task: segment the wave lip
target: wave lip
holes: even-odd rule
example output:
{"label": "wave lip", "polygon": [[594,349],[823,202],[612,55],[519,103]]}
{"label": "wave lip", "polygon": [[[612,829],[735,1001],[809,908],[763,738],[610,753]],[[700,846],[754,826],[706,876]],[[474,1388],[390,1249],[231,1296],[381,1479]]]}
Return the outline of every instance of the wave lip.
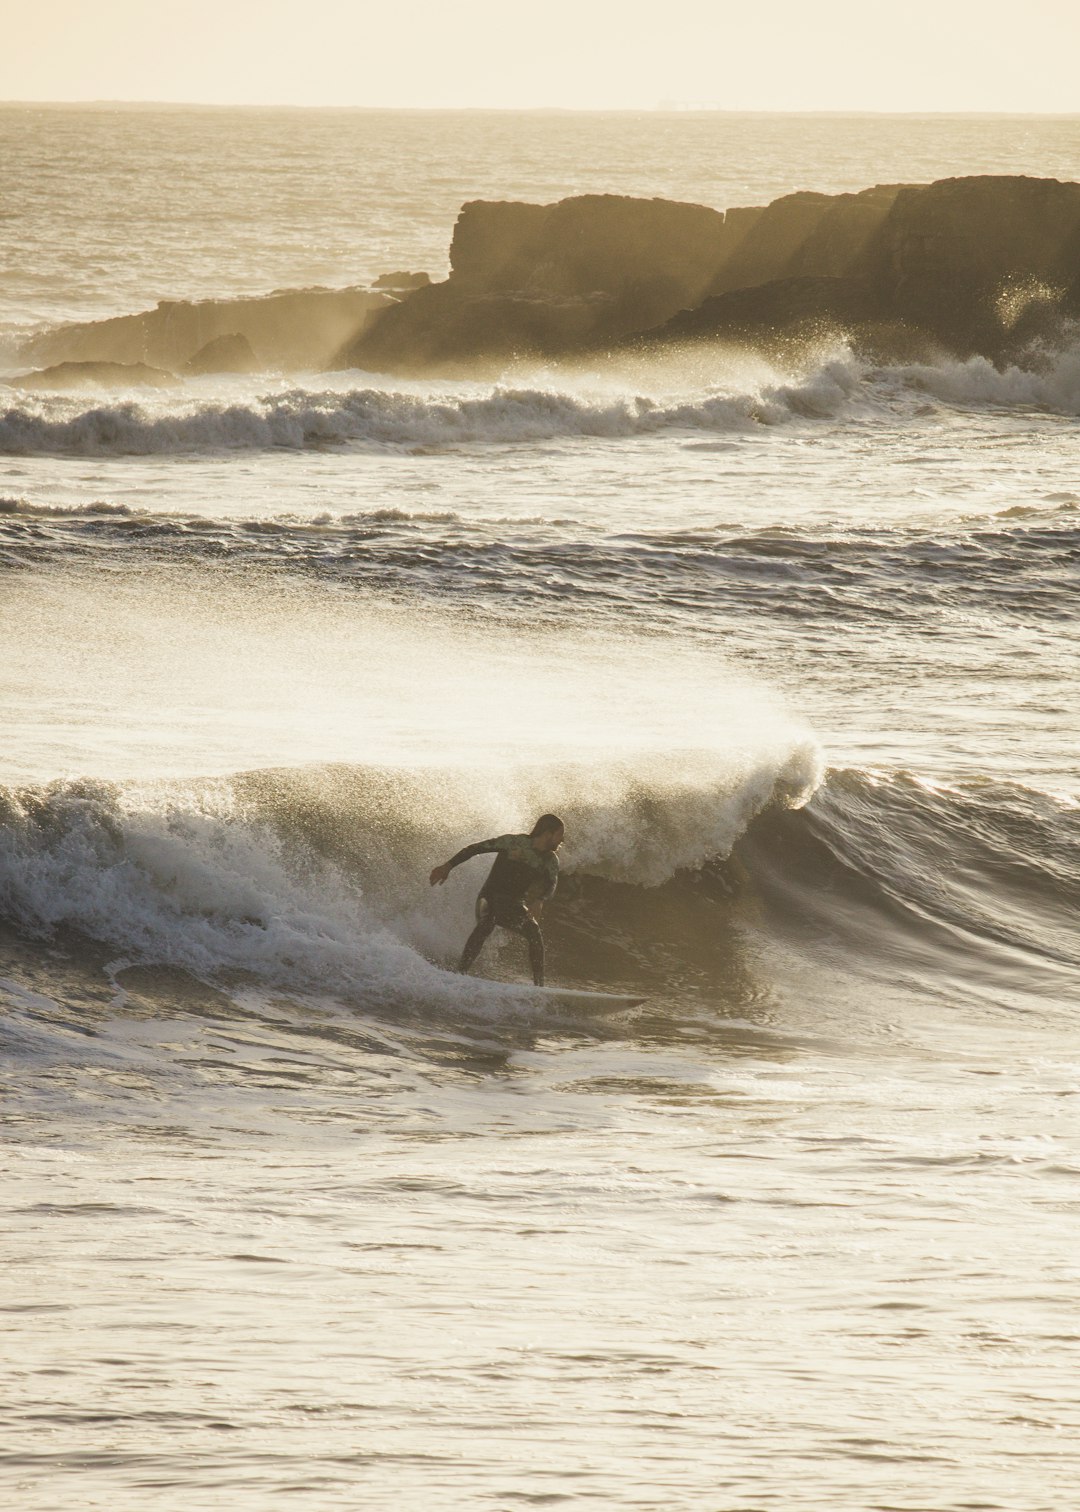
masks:
{"label": "wave lip", "polygon": [[832,769],[809,806],[797,813],[768,812],[739,845],[738,853],[784,928],[792,928],[809,950],[845,943],[850,964],[878,975],[914,968],[932,985],[959,984],[1009,1005],[1011,994],[1074,997],[1080,969],[1074,918],[1080,905],[1080,803],[1004,780],[930,783],[905,772]]}

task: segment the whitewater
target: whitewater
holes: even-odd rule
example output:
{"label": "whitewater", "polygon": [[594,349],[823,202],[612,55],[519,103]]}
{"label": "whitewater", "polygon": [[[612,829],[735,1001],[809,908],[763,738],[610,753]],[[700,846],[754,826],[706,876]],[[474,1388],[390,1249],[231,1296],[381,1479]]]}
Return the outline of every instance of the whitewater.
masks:
{"label": "whitewater", "polygon": [[[987,172],[1080,177],[1073,120],[0,108],[4,281],[0,300],[0,1029],[5,1357],[0,1366],[0,1488],[17,1508],[506,1508],[550,1504],[624,1508],[1062,1512],[1080,1485],[1076,1228],[1080,1197],[1078,667],[1080,340],[999,368],[982,358],[874,363],[831,337],[795,359],[709,347],[412,379],[352,370],[179,377],[167,387],[20,387],[27,334],[184,300],[358,284],[403,267],[442,276],[460,203],[611,191],[730,207],[788,192]],[[550,982],[646,998],[630,1013],[554,1009],[530,989],[523,942],[496,935],[471,978],[453,971],[485,870],[476,860],[431,890],[427,873],[461,846],[554,811],[567,821],[560,888],[544,915]]]}

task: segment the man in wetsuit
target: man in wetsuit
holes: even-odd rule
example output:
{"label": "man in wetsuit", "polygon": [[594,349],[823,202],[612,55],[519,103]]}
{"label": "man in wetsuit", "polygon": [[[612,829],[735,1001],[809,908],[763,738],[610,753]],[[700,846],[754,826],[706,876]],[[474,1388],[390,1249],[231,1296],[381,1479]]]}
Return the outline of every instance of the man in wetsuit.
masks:
{"label": "man in wetsuit", "polygon": [[456,866],[478,854],[495,852],[496,860],[480,892],[476,908],[477,924],[464,945],[459,971],[468,972],[496,925],[522,933],[527,940],[534,984],[544,985],[544,943],[537,916],[556,890],[559,868],[556,853],[564,837],[564,824],[555,814],[545,814],[538,819],[530,834],[507,834],[465,847],[443,865],[435,867],[430,874],[430,885],[443,884]]}

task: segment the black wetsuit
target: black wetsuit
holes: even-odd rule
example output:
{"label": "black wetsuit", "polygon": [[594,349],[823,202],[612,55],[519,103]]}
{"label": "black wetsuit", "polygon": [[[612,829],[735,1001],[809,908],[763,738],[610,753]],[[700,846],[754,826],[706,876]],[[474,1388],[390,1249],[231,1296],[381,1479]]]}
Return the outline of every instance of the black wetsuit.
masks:
{"label": "black wetsuit", "polygon": [[447,863],[451,869],[476,855],[495,852],[496,859],[477,899],[477,924],[466,942],[459,969],[468,972],[496,925],[522,933],[527,940],[534,983],[544,985],[544,945],[540,927],[529,911],[525,898],[531,895],[533,901],[546,901],[555,893],[558,877],[558,861],[553,851],[537,852],[529,835],[507,834],[463,848]]}

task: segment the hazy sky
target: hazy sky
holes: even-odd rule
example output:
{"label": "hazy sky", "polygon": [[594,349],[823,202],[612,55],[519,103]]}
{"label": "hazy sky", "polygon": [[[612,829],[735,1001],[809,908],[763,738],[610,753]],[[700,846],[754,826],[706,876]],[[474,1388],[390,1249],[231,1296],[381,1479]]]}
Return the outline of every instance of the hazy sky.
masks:
{"label": "hazy sky", "polygon": [[736,109],[1080,111],[1080,0],[750,0],[653,0],[649,4],[594,0],[552,0],[529,6],[494,0],[172,0],[0,0],[0,100],[75,100],[98,99],[387,106],[650,108],[664,101]]}

